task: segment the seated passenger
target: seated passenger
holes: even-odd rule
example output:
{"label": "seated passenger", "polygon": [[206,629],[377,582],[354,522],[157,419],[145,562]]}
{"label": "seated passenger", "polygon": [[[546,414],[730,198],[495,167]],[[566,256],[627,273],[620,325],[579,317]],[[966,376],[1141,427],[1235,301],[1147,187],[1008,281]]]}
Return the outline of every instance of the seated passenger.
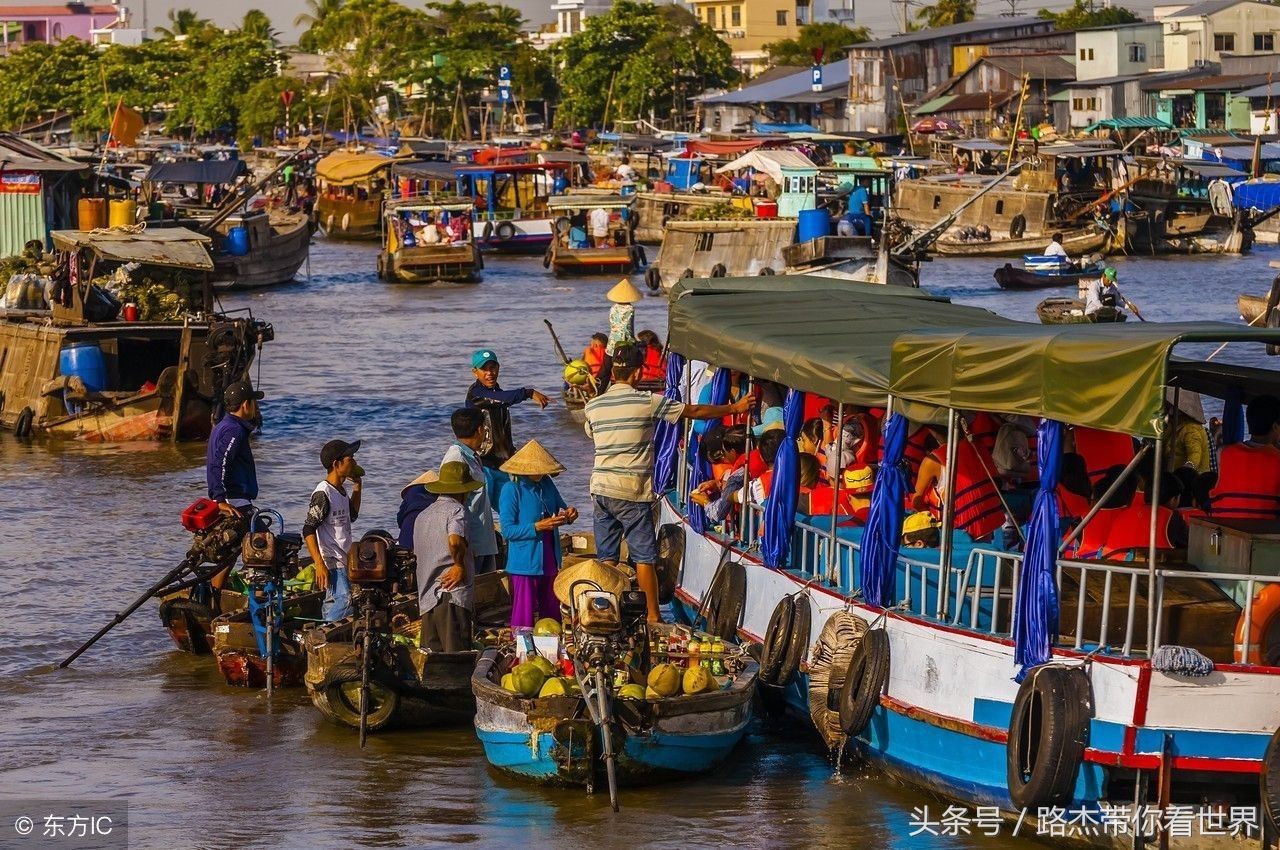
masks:
{"label": "seated passenger", "polygon": [[999,417],[1001,421],[993,445],[992,456],[999,474],[1013,483],[1037,479],[1037,459],[1033,450],[1031,440],[1035,433],[1035,421],[1028,417],[1010,415]]}
{"label": "seated passenger", "polygon": [[[1118,513],[1111,524],[1101,554],[1102,559],[1124,559],[1132,553],[1146,554],[1149,550],[1151,529],[1150,483],[1144,487],[1144,497],[1135,499]],[[1156,510],[1156,550],[1186,549],[1188,544],[1188,527],[1177,507],[1183,494],[1182,484],[1175,478],[1167,478],[1161,481],[1161,503]]]}
{"label": "seated passenger", "polygon": [[1073,453],[1064,453],[1061,458],[1057,491],[1060,525],[1065,530],[1073,527],[1087,515],[1091,507],[1092,488],[1089,481],[1084,459],[1080,455]]}
{"label": "seated passenger", "polygon": [[[1006,515],[998,493],[990,478],[994,473],[994,463],[988,455],[967,440],[957,442],[954,506],[954,527],[964,531],[975,540],[986,539],[1004,524]],[[947,497],[946,443],[936,432],[940,446],[921,463],[911,506],[916,511],[929,509],[940,519]]]}
{"label": "seated passenger", "polygon": [[664,382],[666,377],[666,359],[662,342],[654,331],[645,329],[637,333],[637,340],[645,345],[645,358],[641,374],[641,380],[647,382]]}
{"label": "seated passenger", "polygon": [[1135,452],[1132,438],[1125,434],[1078,426],[1072,429],[1074,440],[1074,452],[1084,458],[1090,481],[1096,484],[1113,466],[1126,466],[1133,459]]}
{"label": "seated passenger", "polygon": [[1246,441],[1224,447],[1220,455],[1218,481],[1211,491],[1210,514],[1216,519],[1246,519],[1269,520],[1280,519],[1280,447],[1280,398],[1263,394],[1253,399],[1247,406],[1245,417],[1251,437]]}
{"label": "seated passenger", "polygon": [[606,369],[606,349],[608,340],[606,335],[602,333],[594,333],[589,344],[582,354],[582,359],[587,365],[592,375],[598,382],[604,380]]}
{"label": "seated passenger", "polygon": [[1102,505],[1087,524],[1073,546],[1066,551],[1072,557],[1090,559],[1100,557],[1103,550],[1107,547],[1112,527],[1118,518],[1133,501],[1137,488],[1136,475],[1128,475],[1110,498],[1103,501],[1103,497],[1124,472],[1124,467],[1117,465],[1110,468],[1094,486],[1092,502],[1096,504],[1101,501]]}

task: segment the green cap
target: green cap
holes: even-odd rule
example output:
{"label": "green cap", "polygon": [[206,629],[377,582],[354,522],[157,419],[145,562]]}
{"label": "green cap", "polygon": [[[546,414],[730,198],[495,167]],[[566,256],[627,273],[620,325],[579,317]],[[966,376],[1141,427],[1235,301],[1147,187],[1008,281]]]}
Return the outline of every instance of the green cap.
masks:
{"label": "green cap", "polygon": [[1117,272],[1115,268],[1111,267],[1106,267],[1103,273],[1104,280],[1105,279],[1114,281],[1117,276]]}

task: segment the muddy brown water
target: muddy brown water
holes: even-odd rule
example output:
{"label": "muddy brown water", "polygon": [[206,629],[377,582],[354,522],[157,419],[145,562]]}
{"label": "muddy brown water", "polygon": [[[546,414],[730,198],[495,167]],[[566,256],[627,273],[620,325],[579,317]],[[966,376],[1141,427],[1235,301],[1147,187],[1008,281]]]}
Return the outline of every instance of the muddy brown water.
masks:
{"label": "muddy brown water", "polygon": [[[204,491],[203,447],[97,446],[20,442],[0,433],[0,730],[0,798],[103,799],[128,802],[132,847],[414,847],[462,843],[476,846],[1001,847],[1027,842],[976,836],[913,835],[913,810],[927,806],[936,820],[947,804],[863,766],[836,770],[816,738],[794,721],[777,728],[758,724],[725,767],[700,780],[623,792],[621,813],[610,813],[605,796],[535,787],[493,772],[470,728],[378,734],[361,753],[354,734],[325,723],[300,690],[265,696],[226,688],[209,660],[174,652],[151,603],[64,671],[53,666],[161,574],[186,550],[178,513]],[[265,428],[255,444],[262,494],[257,503],[280,510],[296,531],[311,490],[321,476],[318,448],[332,436],[363,439],[360,459],[368,474],[358,531],[393,525],[400,487],[437,462],[449,443],[448,418],[470,382],[469,355],[476,347],[495,347],[503,363],[502,384],[558,392],[560,367],[542,318],[551,318],[572,357],[605,322],[610,278],[554,279],[534,259],[490,259],[481,285],[436,289],[383,284],[373,275],[375,248],[315,241],[308,283],[267,292],[223,297],[226,308],[247,308],[276,324],[277,336],[260,361]],[[1149,319],[1236,319],[1234,300],[1238,291],[1266,292],[1274,248],[1245,257],[1117,260],[1122,286]],[[561,405],[541,412],[529,403],[515,410],[516,442],[536,435],[568,468],[559,483],[570,504],[584,505],[591,445]],[[995,260],[936,261],[925,268],[925,287],[962,301],[1028,320],[1044,293],[1002,293],[990,278]],[[638,307],[637,327],[665,332],[665,300],[651,297]],[[0,846],[48,846],[14,842],[10,823],[0,823]]]}

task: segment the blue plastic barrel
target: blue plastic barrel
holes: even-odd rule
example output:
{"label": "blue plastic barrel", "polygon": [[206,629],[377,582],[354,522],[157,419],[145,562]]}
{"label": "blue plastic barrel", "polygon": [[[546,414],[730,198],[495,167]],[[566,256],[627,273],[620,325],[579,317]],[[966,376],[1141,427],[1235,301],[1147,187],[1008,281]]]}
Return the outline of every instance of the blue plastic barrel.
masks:
{"label": "blue plastic barrel", "polygon": [[101,392],[107,388],[107,371],[103,353],[97,342],[76,342],[68,345],[60,351],[59,368],[62,375],[79,377],[90,392]]}
{"label": "blue plastic barrel", "polygon": [[226,249],[228,253],[233,256],[246,256],[249,252],[249,243],[248,232],[246,228],[242,226],[237,226],[229,229],[226,239]]}
{"label": "blue plastic barrel", "polygon": [[802,243],[830,235],[831,231],[831,222],[827,211],[819,209],[799,210],[798,217],[797,242]]}

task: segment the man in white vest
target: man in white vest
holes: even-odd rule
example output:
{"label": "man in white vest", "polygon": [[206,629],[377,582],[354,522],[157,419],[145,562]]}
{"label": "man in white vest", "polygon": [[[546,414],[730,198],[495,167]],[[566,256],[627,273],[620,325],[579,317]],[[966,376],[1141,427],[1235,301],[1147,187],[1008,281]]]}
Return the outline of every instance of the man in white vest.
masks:
{"label": "man in white vest", "polygon": [[[361,498],[361,472],[353,456],[360,446],[360,441],[331,440],[321,449],[321,462],[328,473],[313,492],[303,527],[303,537],[314,562],[317,586],[327,591],[322,610],[325,620],[333,622],[350,615],[350,586],[346,569],[347,553],[352,543],[351,523],[358,517]],[[347,479],[352,481],[350,496],[342,485]]]}

